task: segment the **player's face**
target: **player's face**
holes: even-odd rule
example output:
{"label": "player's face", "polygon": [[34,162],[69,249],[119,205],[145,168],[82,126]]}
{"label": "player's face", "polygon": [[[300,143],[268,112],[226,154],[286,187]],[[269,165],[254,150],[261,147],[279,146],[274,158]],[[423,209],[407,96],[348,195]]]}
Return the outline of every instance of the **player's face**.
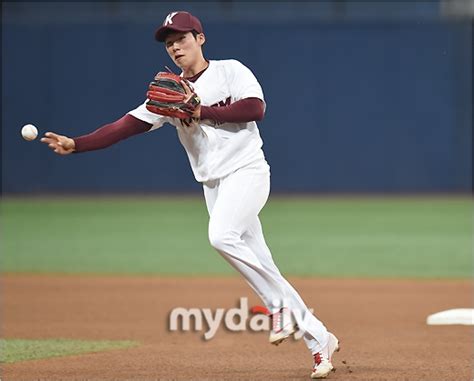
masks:
{"label": "player's face", "polygon": [[200,34],[195,37],[191,32],[172,32],[166,37],[165,44],[167,52],[175,64],[182,69],[192,66],[202,55],[201,47],[204,42],[204,35]]}

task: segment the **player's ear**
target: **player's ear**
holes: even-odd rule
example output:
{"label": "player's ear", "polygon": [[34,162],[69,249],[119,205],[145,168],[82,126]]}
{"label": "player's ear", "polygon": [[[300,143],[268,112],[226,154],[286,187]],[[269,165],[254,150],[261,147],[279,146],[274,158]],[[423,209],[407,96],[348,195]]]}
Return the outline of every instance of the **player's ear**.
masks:
{"label": "player's ear", "polygon": [[206,39],[204,33],[199,33],[196,37],[197,40],[200,46],[201,46],[205,43]]}

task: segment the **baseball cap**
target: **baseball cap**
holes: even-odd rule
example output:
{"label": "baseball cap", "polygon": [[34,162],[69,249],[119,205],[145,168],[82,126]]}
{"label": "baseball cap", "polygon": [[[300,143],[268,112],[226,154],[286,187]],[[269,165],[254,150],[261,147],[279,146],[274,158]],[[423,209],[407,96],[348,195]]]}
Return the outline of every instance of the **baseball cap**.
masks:
{"label": "baseball cap", "polygon": [[161,42],[164,42],[168,32],[188,32],[194,30],[199,33],[203,33],[202,26],[198,18],[197,18],[188,12],[182,11],[178,11],[176,12],[172,12],[167,15],[161,27],[158,28],[155,34],[155,39]]}

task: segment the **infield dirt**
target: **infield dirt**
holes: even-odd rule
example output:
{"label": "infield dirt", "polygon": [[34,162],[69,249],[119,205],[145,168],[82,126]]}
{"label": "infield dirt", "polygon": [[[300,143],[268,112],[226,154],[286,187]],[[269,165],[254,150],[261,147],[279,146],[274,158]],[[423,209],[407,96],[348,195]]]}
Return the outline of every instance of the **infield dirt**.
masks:
{"label": "infield dirt", "polygon": [[[182,278],[14,275],[2,275],[2,337],[31,339],[46,338],[103,339],[137,340],[142,344],[130,349],[6,364],[2,364],[2,380],[180,380],[308,380],[313,361],[302,341],[289,340],[277,347],[267,344],[267,332],[231,332],[221,327],[211,341],[202,340],[203,332],[171,332],[168,328],[169,313],[174,307],[197,308],[236,308],[240,297],[248,297],[250,306],[262,304],[241,278]],[[451,308],[472,307],[472,289],[470,281],[307,279],[291,278],[292,282],[315,313],[341,340],[341,352],[335,355],[334,364],[337,370],[329,375],[330,380],[368,381],[399,380],[451,380],[455,381],[472,380],[472,326],[426,326],[425,321],[428,314]]]}

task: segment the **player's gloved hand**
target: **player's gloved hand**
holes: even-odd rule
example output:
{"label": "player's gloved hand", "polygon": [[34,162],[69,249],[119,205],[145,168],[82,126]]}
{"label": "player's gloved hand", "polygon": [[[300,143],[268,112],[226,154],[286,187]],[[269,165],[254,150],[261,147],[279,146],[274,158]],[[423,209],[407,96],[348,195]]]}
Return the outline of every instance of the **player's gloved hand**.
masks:
{"label": "player's gloved hand", "polygon": [[159,72],[155,77],[154,81],[149,84],[147,95],[148,100],[145,105],[148,111],[161,115],[182,119],[188,119],[192,117],[196,117],[200,112],[200,98],[193,90],[191,84],[181,77],[173,73],[163,72]]}
{"label": "player's gloved hand", "polygon": [[[188,80],[184,79],[182,80],[183,88],[185,89],[186,95],[186,99],[191,99],[195,96],[197,96],[191,84]],[[195,107],[192,115],[190,116],[194,119],[200,119],[201,111],[201,104],[199,99],[199,101]]]}
{"label": "player's gloved hand", "polygon": [[56,134],[52,132],[47,132],[41,140],[42,143],[48,144],[48,147],[58,154],[63,155],[67,155],[72,153],[75,149],[75,144],[74,140],[66,136]]}

